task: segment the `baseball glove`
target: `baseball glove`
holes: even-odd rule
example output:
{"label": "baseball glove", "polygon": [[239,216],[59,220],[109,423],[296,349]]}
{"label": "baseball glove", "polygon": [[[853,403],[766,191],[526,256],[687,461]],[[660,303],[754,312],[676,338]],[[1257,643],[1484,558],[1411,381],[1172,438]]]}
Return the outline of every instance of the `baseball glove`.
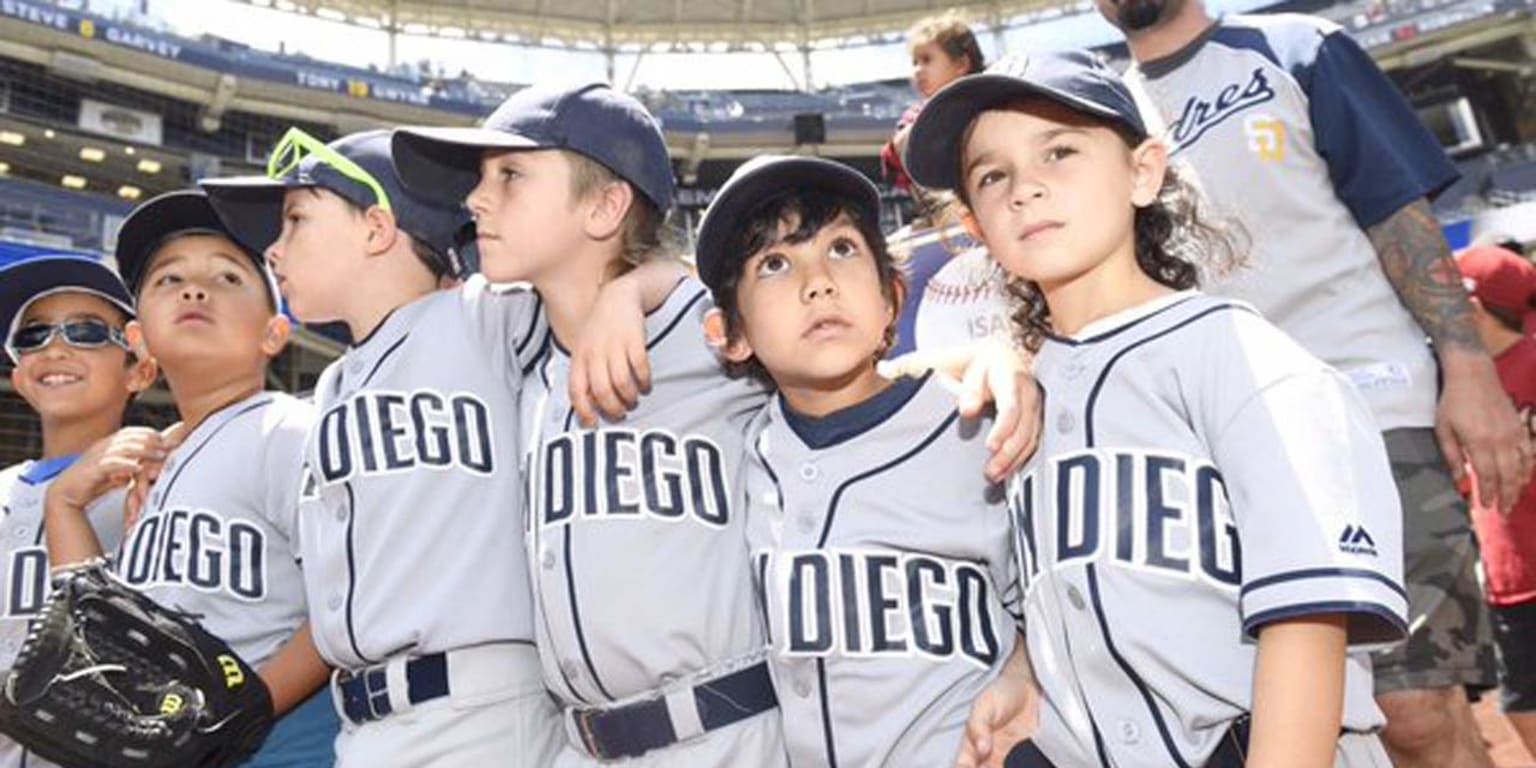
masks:
{"label": "baseball glove", "polygon": [[214,767],[234,764],[257,750],[273,724],[272,698],[261,678],[224,643],[188,616],[166,608],[114,579],[99,562],[64,571],[54,577],[54,590],[42,614],[34,620],[13,669],[6,675],[0,698],[0,729],[36,754],[64,766]]}

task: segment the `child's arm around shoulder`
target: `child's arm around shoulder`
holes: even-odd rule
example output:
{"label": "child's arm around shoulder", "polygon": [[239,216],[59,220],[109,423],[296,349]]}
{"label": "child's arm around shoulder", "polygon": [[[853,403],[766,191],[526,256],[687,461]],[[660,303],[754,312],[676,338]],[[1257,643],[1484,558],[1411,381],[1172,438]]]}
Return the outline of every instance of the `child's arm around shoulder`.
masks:
{"label": "child's arm around shoulder", "polygon": [[584,425],[595,426],[600,413],[611,419],[621,418],[638,404],[640,394],[649,389],[651,378],[644,315],[661,305],[689,272],[681,262],[673,260],[655,260],[644,264],[603,286],[580,338],[573,340],[568,387],[573,410]]}
{"label": "child's arm around shoulder", "polygon": [[45,539],[52,568],[74,565],[103,556],[102,548],[86,513],[86,508],[95,500],[112,489],[125,486],[148,467],[162,462],[168,452],[165,437],[157,430],[141,427],[127,427],[96,442],[51,483],[45,497]]}

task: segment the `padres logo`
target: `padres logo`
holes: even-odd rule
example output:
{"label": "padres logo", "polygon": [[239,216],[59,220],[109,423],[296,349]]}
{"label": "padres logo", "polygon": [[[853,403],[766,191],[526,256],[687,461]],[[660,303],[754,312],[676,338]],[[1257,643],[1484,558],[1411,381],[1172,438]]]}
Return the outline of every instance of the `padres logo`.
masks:
{"label": "padres logo", "polygon": [[1244,128],[1249,148],[1263,160],[1272,161],[1283,159],[1285,150],[1285,126],[1281,121],[1270,116],[1261,114],[1247,117],[1244,122]]}

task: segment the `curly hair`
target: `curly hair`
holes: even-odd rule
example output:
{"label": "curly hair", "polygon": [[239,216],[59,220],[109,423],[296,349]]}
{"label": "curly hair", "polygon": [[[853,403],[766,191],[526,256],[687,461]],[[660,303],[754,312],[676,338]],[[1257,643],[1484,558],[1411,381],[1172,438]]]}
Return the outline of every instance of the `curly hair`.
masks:
{"label": "curly hair", "polygon": [[[1201,201],[1198,189],[1171,164],[1166,170],[1159,192],[1152,204],[1135,209],[1133,226],[1135,259],[1142,272],[1158,283],[1177,291],[1199,286],[1202,271],[1215,275],[1223,274],[1239,264],[1241,226],[1227,220],[1212,220]],[[1012,309],[1010,317],[1017,341],[1030,351],[1037,351],[1052,329],[1050,314],[1044,295],[1034,282],[1009,273],[1005,285]],[[1111,126],[1131,150],[1147,139],[1128,129]],[[970,204],[962,187],[961,203]]]}
{"label": "curly hair", "polygon": [[[737,291],[749,257],[779,243],[797,244],[809,241],[821,230],[846,213],[871,250],[884,298],[895,305],[903,294],[905,282],[900,264],[890,251],[878,220],[870,220],[860,213],[861,207],[850,199],[819,188],[789,190],[765,199],[742,218],[734,233],[724,245],[723,252],[735,255],[736,262],[715,293],[716,305],[723,314],[726,339],[740,339],[744,331]],[[768,371],[755,356],[739,364],[726,364],[731,375],[749,374],[769,384],[773,383]],[[895,345],[897,324],[894,320],[886,329],[877,358]],[[784,232],[785,224],[793,224],[793,231]]]}

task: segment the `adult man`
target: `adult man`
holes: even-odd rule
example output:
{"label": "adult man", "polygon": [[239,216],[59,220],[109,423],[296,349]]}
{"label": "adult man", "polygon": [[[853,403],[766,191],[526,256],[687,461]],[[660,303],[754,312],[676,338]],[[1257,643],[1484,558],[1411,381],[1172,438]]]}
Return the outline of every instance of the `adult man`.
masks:
{"label": "adult man", "polygon": [[[1248,300],[1315,354],[1348,374],[1366,397],[1384,434],[1404,508],[1406,564],[1412,634],[1406,643],[1373,658],[1378,702],[1388,717],[1384,740],[1397,766],[1488,766],[1462,688],[1493,684],[1488,624],[1475,581],[1476,548],[1452,475],[1475,468],[1483,499],[1512,505],[1530,471],[1530,448],[1472,323],[1466,294],[1427,200],[1455,179],[1457,173],[1398,92],[1354,42],[1327,21],[1296,15],[1242,16],[1213,21],[1200,0],[1097,0],[1101,13],[1125,33],[1135,63],[1127,77],[1153,123],[1162,122],[1173,155],[1191,166],[1209,201],[1248,230],[1249,268],[1216,278],[1212,291]],[[1437,356],[1442,387],[1436,403]]]}

